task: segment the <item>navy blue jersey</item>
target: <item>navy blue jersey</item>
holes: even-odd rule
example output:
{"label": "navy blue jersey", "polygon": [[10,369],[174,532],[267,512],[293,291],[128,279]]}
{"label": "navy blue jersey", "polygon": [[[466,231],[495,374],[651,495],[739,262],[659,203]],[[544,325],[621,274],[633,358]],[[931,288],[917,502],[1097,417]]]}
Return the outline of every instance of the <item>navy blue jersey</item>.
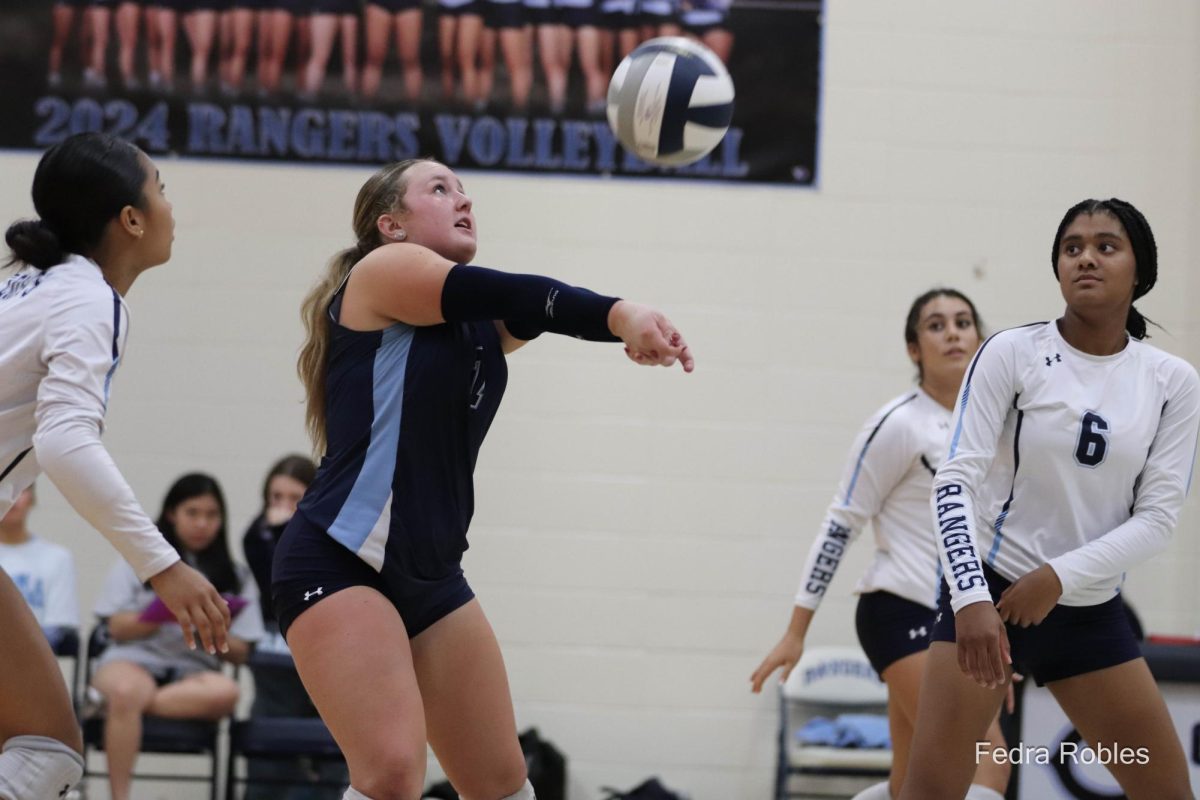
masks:
{"label": "navy blue jersey", "polygon": [[[325,392],[327,449],[315,479],[300,504],[297,512],[380,572],[397,571],[409,577],[432,580],[458,570],[473,509],[473,473],[479,449],[500,404],[507,380],[507,366],[494,322],[450,323],[421,327],[398,323],[380,331],[358,333],[333,322]],[[340,296],[331,310],[335,319],[340,305]]]}

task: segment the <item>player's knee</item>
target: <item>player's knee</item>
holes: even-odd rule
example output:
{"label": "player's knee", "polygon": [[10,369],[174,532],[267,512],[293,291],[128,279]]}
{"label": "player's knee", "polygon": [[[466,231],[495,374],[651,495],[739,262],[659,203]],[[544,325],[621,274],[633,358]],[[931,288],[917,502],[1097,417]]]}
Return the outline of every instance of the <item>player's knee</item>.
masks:
{"label": "player's knee", "polygon": [[363,774],[356,770],[354,781],[355,789],[372,800],[410,800],[415,797],[419,797],[422,789],[426,764],[424,751],[394,750],[378,757],[370,769]]}
{"label": "player's knee", "polygon": [[83,757],[69,744],[49,737],[23,735],[10,738],[4,745],[0,758],[0,800],[39,800],[43,798],[64,796],[82,777],[84,766]]}

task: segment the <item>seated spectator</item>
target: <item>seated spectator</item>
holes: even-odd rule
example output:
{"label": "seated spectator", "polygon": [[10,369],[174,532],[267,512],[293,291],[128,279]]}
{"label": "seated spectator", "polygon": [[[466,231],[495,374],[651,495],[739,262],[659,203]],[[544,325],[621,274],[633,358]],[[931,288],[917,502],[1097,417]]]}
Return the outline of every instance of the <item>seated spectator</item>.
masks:
{"label": "seated spectator", "polygon": [[[270,595],[271,569],[276,545],[300,500],[315,476],[316,466],[309,458],[299,455],[289,455],[278,462],[269,471],[262,488],[263,506],[261,512],[246,530],[243,540],[246,560],[259,586],[261,594],[261,608],[266,634],[258,650],[287,653],[287,646],[280,634]],[[326,783],[349,783],[345,764],[335,763],[312,764],[303,759],[293,762],[259,760],[251,759],[247,765],[250,781],[245,800],[339,800],[342,791],[335,787],[295,787],[287,791],[268,784],[254,784],[255,780],[304,777]],[[255,684],[255,696],[251,714],[259,716],[319,717],[294,668],[290,667],[273,667],[250,664]]]}
{"label": "seated spectator", "polygon": [[35,489],[32,485],[23,491],[9,511],[0,521],[0,567],[10,576],[31,609],[35,618],[54,645],[63,628],[78,628],[79,624],[75,569],[72,555],[65,547],[46,541],[32,534],[27,527],[28,514],[36,501]]}
{"label": "seated spectator", "polygon": [[139,582],[130,566],[121,560],[110,571],[95,609],[97,616],[107,621],[113,643],[101,656],[91,685],[102,695],[106,706],[104,737],[112,800],[129,800],[132,775],[141,740],[143,714],[180,719],[218,720],[232,713],[239,695],[235,681],[221,670],[221,660],[244,664],[254,643],[264,635],[257,589],[246,568],[235,565],[227,549],[226,510],[221,487],[211,476],[190,473],[177,480],[167,493],[156,525],[185,561],[203,573],[230,603],[230,612],[236,612],[228,635],[229,652],[213,654],[187,648],[180,627],[146,584]]}

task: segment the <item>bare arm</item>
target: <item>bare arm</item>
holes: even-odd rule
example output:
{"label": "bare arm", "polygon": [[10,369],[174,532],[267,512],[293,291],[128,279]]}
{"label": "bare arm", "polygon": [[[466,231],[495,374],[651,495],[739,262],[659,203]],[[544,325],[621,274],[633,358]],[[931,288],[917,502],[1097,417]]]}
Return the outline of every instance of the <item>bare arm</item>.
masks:
{"label": "bare arm", "polygon": [[143,639],[155,633],[160,627],[160,623],[143,622],[139,620],[140,612],[132,611],[122,611],[114,614],[108,618],[108,627],[112,639],[118,642],[124,642]]}

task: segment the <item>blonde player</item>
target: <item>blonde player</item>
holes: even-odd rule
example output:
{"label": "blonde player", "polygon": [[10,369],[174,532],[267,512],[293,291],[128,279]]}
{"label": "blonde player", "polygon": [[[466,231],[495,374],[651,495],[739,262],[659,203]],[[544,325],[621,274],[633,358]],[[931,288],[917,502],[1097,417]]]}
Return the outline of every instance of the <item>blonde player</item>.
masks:
{"label": "blonde player", "polygon": [[[807,630],[849,545],[870,522],[875,532],[875,551],[868,571],[858,580],[857,635],[868,658],[888,687],[889,724],[894,758],[889,780],[864,791],[856,800],[887,800],[898,793],[904,777],[918,703],[918,691],[934,619],[938,582],[937,554],[928,517],[928,500],[934,472],[946,448],[954,399],[967,365],[980,343],[979,320],[973,303],[958,291],[942,288],[923,293],[911,305],[904,328],[908,354],[918,370],[918,387],[890,401],[869,418],[852,447],[840,486],[809,552],[788,630],[751,677],[753,692],[759,692],[765,680],[779,667],[784,680],[802,655]],[[989,760],[982,762],[969,798],[999,800],[1008,782],[1008,767]],[[988,727],[988,741],[1003,744],[998,724]]]}
{"label": "blonde player", "polygon": [[[0,284],[0,431],[0,515],[4,514],[39,472],[45,472],[80,515],[107,537],[143,581],[148,581],[180,621],[189,645],[194,646],[194,627],[208,652],[225,651],[230,609],[209,582],[182,561],[141,508],[99,439],[113,376],[124,352],[129,319],[123,296],[142,272],[169,259],[175,223],[154,163],[133,145],[108,135],[89,133],[73,136],[47,151],[37,166],[31,194],[39,219],[15,222],[5,235],[19,269]],[[80,732],[62,676],[37,622],[9,577],[0,571],[0,741],[0,799],[13,800],[62,796],[83,772]]]}
{"label": "blonde player", "polygon": [[1145,343],[1146,321],[1132,303],[1152,289],[1157,277],[1157,247],[1145,217],[1129,203],[1112,199],[1084,201],[1068,210],[1055,235],[1051,262],[1067,307],[1061,318],[1000,332],[983,344],[968,371],[956,408],[948,458],[934,479],[933,512],[945,580],[922,690],[913,748],[900,800],[962,799],[978,754],[977,741],[1000,704],[1014,662],[1051,692],[1086,741],[1135,754],[1130,759],[1106,759],[1106,765],[1130,799],[1191,799],[1185,757],[1164,702],[1141,654],[1122,607],[1120,588],[1126,571],[1167,547],[1190,482],[1200,419],[1200,381],[1193,366]]}
{"label": "blonde player", "polygon": [[361,187],[354,211],[356,245],[337,254],[304,303],[308,339],[300,354],[300,372],[308,392],[308,426],[325,458],[276,547],[273,569],[273,605],[303,683],[346,757],[352,785],[346,800],[417,798],[423,783],[428,741],[457,791],[471,800],[534,800],[519,743],[502,655],[489,623],[463,574],[461,562],[474,503],[473,472],[477,456],[507,386],[506,356],[543,330],[626,345],[626,353],[637,364],[694,367],[687,344],[668,319],[653,309],[539,277],[468,266],[476,251],[476,225],[471,202],[456,174],[437,161],[419,160],[384,166]]}

